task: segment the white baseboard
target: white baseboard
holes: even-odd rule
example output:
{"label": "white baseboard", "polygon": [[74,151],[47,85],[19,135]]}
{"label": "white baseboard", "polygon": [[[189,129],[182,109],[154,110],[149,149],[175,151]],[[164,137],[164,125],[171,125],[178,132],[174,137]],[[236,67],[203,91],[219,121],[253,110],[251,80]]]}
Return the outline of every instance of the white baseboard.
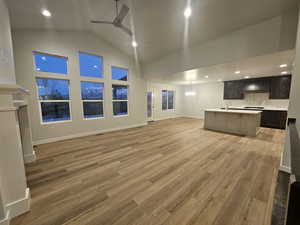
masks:
{"label": "white baseboard", "polygon": [[26,163],[30,163],[36,161],[36,155],[34,150],[32,154],[30,154],[24,155],[24,162]]}
{"label": "white baseboard", "polygon": [[197,119],[203,119],[201,120],[205,119],[201,116],[196,116],[186,115],[181,116],[183,117]]}
{"label": "white baseboard", "polygon": [[163,117],[157,118],[155,118],[154,121],[159,121],[164,120],[178,118],[183,116],[180,115],[174,115],[170,116]]}
{"label": "white baseboard", "polygon": [[115,128],[103,130],[98,130],[91,132],[86,132],[78,134],[70,135],[59,137],[51,138],[35,141],[34,140],[33,145],[37,145],[49,143],[65,140],[82,137],[94,135],[110,132],[127,129],[139,127],[148,125],[146,124],[148,123],[140,123],[142,124],[137,124],[129,126],[119,128]]}
{"label": "white baseboard", "polygon": [[12,202],[6,205],[7,210],[9,213],[9,219],[11,219],[27,212],[30,210],[30,202],[31,200],[30,191],[28,187],[25,192],[25,197],[14,202]]}
{"label": "white baseboard", "polygon": [[9,210],[6,214],[6,217],[4,219],[0,220],[0,225],[10,225],[10,217]]}
{"label": "white baseboard", "polygon": [[279,170],[280,171],[285,172],[291,174],[291,168],[286,166],[280,165]]}

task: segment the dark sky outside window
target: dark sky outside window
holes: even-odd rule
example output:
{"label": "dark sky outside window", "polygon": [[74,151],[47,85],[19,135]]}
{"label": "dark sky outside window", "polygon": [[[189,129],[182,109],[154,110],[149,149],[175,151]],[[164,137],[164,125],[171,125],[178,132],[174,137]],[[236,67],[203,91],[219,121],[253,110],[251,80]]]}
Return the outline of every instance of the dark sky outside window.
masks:
{"label": "dark sky outside window", "polygon": [[83,53],[79,53],[80,74],[82,76],[94,77],[101,78],[103,77],[103,61],[102,57],[96,56]]}
{"label": "dark sky outside window", "polygon": [[113,102],[113,112],[114,116],[116,116],[127,115],[128,113],[128,102],[126,101],[116,101],[118,102]]}
{"label": "dark sky outside window", "polygon": [[68,73],[67,66],[67,58],[63,57],[53,56],[45,54],[38,53],[34,53],[35,65],[35,67],[36,71],[41,72],[45,72],[62,74],[66,74]]}
{"label": "dark sky outside window", "polygon": [[103,100],[103,87],[104,87],[103,83],[87,82],[81,82],[81,91],[82,99],[85,100]]}
{"label": "dark sky outside window", "polygon": [[117,85],[113,85],[112,88],[113,96],[113,100],[127,100],[128,98],[128,88],[127,86]]}
{"label": "dark sky outside window", "polygon": [[128,77],[128,70],[126,69],[116,67],[112,67],[112,80],[114,80],[127,81]]}
{"label": "dark sky outside window", "polygon": [[63,121],[70,120],[70,112],[69,103],[67,102],[41,102],[42,118],[43,122],[50,122]]}
{"label": "dark sky outside window", "polygon": [[66,80],[60,80],[41,78],[37,78],[36,80],[38,87],[39,99],[42,100],[69,100],[69,82]]}

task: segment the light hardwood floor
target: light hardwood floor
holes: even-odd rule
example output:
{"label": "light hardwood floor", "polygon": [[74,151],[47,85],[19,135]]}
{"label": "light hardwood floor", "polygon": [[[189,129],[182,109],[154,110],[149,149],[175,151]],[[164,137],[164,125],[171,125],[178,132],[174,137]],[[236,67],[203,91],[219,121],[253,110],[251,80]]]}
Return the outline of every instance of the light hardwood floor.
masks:
{"label": "light hardwood floor", "polygon": [[203,130],[203,120],[183,118],[176,118],[152,123],[148,126],[53,143],[38,146],[37,150],[38,161],[26,167],[28,182],[32,196],[32,211],[13,220],[12,225],[170,225],[270,225],[272,204],[280,158],[283,147],[284,131],[264,128],[257,138],[243,137]]}

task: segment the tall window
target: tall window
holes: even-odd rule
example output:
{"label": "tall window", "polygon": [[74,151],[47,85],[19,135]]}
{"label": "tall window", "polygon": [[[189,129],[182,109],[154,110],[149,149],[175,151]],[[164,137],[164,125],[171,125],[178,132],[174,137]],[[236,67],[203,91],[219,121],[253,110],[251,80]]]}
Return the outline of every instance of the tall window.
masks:
{"label": "tall window", "polygon": [[112,80],[123,81],[127,81],[128,79],[128,70],[126,69],[113,66],[112,67]]}
{"label": "tall window", "polygon": [[68,75],[68,58],[66,57],[47,54],[48,53],[33,52],[33,56],[35,65],[36,81],[37,88],[38,94],[38,98],[41,117],[41,122],[45,123],[71,120],[70,105],[69,84],[69,80],[65,79],[61,79],[62,75]]}
{"label": "tall window", "polygon": [[88,119],[91,118],[100,118],[104,116],[103,105],[103,97],[104,87],[103,83],[89,82],[82,81],[81,84],[81,93],[83,104],[83,108],[84,118]]}
{"label": "tall window", "polygon": [[91,77],[99,78],[103,78],[103,58],[99,56],[83,53],[80,52],[79,55],[80,72],[80,76]]}
{"label": "tall window", "polygon": [[71,119],[70,114],[70,108],[69,85],[69,80],[62,80],[43,78],[37,78],[36,80],[38,91],[39,102],[41,113],[41,119],[43,123],[62,121],[69,120]]}
{"label": "tall window", "polygon": [[127,115],[128,115],[128,86],[124,85],[112,85],[113,106],[113,112],[114,116]]}
{"label": "tall window", "polygon": [[174,91],[164,90],[162,90],[162,110],[174,109]]}
{"label": "tall window", "polygon": [[67,58],[65,57],[51,55],[42,53],[34,52],[33,54],[35,62],[35,70],[38,72],[43,72],[61,74],[66,74],[68,73],[67,68]]}

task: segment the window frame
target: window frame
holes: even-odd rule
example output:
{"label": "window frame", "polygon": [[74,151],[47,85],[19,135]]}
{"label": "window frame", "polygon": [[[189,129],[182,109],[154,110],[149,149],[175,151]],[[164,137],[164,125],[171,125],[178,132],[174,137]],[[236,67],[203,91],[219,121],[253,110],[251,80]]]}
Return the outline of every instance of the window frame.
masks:
{"label": "window frame", "polygon": [[[162,89],[161,92],[161,108],[163,112],[168,111],[175,111],[176,107],[175,106],[175,99],[176,91],[174,90],[166,89]],[[169,109],[169,92],[173,92],[173,108],[171,109]],[[167,95],[166,94],[167,100],[166,109],[163,109],[163,92],[166,91]]]}
{"label": "window frame", "polygon": [[[113,92],[112,95],[112,113],[113,117],[128,117],[130,112],[129,107],[130,90],[129,86],[128,81],[120,81],[123,83],[119,83],[118,80],[113,80],[118,82],[114,83],[112,83],[112,89],[110,90],[113,90],[113,86],[115,85],[118,86],[126,86],[127,88],[127,99],[125,100],[119,99],[121,100],[115,99],[113,99]],[[127,102],[127,114],[123,115],[114,115],[114,111],[113,107],[114,103],[113,105],[114,102]]]}
{"label": "window frame", "polygon": [[[66,77],[68,77],[70,73],[69,72],[69,57],[55,54],[43,52],[41,51],[32,51],[33,67],[32,66],[34,74],[39,74],[43,76],[43,73],[45,76],[49,75],[60,76],[64,78],[65,79],[69,79]],[[58,73],[49,72],[37,71],[36,68],[36,64],[34,54],[42,54],[48,56],[62,58],[66,59],[67,68],[67,72],[66,74]]]}
{"label": "window frame", "polygon": [[[104,70],[105,71],[104,67],[105,67],[104,61],[104,57],[100,55],[94,53],[90,53],[85,51],[78,51],[77,54],[78,63],[79,71],[79,78],[80,76],[81,80],[90,79],[96,79],[96,80],[100,79],[104,80],[105,78],[105,74]],[[102,67],[100,71],[101,71],[102,77],[98,77],[88,76],[81,75],[80,70],[80,53],[101,58],[102,60]]]}
{"label": "window frame", "polygon": [[[44,76],[35,76],[34,78],[35,80],[35,84],[37,99],[39,111],[39,114],[41,125],[57,124],[62,123],[72,122],[72,111],[71,96],[70,92],[71,94],[70,88],[71,90],[70,80],[68,79],[52,77]],[[68,81],[68,83],[69,99],[63,100],[44,100],[40,99],[39,92],[39,88],[37,83],[37,79],[63,80]],[[69,120],[53,121],[49,122],[45,122],[43,121],[42,110],[42,106],[41,106],[43,102],[49,103],[62,102],[67,102],[69,106],[70,119]]]}
{"label": "window frame", "polygon": [[[104,119],[105,117],[105,107],[104,103],[105,95],[105,83],[100,81],[94,81],[80,80],[80,90],[82,110],[83,120],[93,120]],[[82,96],[81,83],[83,82],[94,83],[103,84],[103,99],[101,100],[84,100]],[[85,119],[84,110],[84,102],[102,102],[103,110],[103,116],[98,117],[86,118]]]}

